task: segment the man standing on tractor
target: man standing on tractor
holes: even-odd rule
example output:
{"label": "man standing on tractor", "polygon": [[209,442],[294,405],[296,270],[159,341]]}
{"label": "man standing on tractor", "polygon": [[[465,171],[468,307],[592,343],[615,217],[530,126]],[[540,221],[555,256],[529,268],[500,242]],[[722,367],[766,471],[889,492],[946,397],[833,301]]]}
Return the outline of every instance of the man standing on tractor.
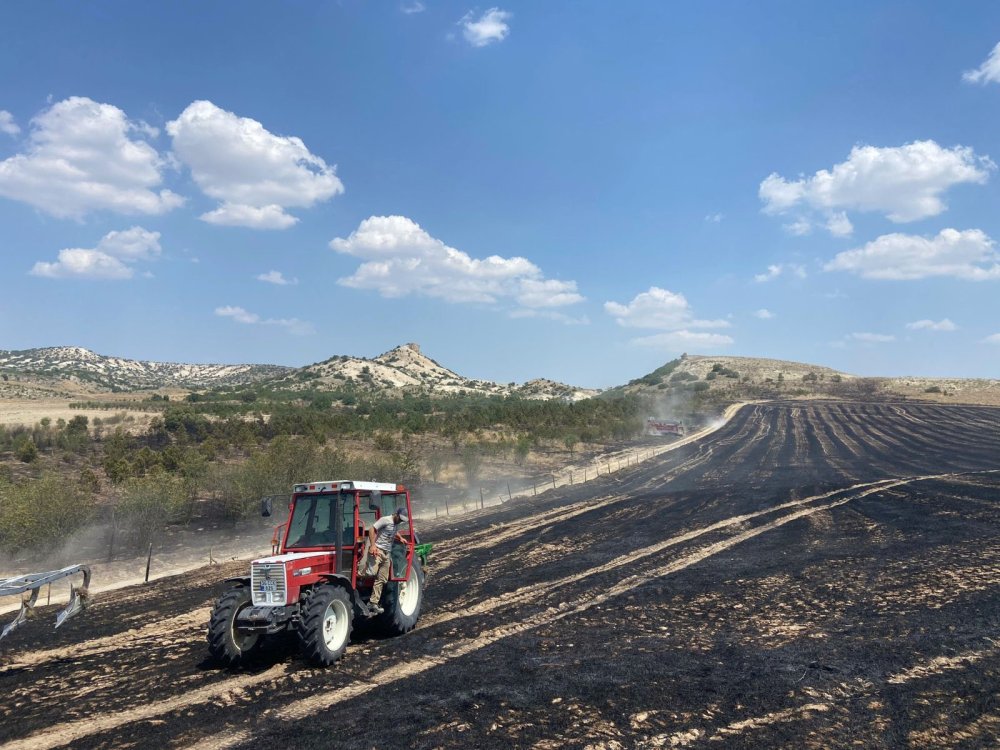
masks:
{"label": "man standing on tractor", "polygon": [[379,604],[383,589],[389,579],[392,568],[391,553],[393,541],[404,543],[406,542],[396,530],[401,523],[408,521],[406,507],[398,507],[391,516],[383,516],[374,522],[369,528],[369,548],[375,559],[376,579],[368,605],[369,613],[373,615],[381,614],[384,610]]}

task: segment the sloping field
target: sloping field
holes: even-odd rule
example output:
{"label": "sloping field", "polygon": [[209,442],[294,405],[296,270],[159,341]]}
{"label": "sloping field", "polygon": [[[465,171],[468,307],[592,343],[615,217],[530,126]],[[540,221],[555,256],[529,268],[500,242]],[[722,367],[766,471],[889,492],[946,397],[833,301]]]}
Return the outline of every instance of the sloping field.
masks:
{"label": "sloping field", "polygon": [[232,674],[205,662],[204,626],[222,578],[246,567],[213,568],[103,595],[89,613],[54,633],[47,622],[32,623],[6,641],[0,665],[0,740],[5,748],[186,748],[327,747],[512,748],[996,747],[1000,730],[1000,409],[928,405],[799,402],[748,406],[711,436],[617,474],[423,529],[437,543],[421,625],[411,634],[394,640],[359,640],[333,669],[315,670],[280,643],[252,670]]}

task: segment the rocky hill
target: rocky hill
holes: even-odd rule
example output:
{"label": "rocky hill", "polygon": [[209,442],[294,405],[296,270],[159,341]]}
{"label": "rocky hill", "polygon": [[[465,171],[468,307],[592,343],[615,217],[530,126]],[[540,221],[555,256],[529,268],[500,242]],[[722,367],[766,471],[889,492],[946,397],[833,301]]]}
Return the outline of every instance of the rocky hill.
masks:
{"label": "rocky hill", "polygon": [[767,385],[773,387],[792,387],[806,383],[843,382],[855,379],[854,375],[837,371],[830,368],[783,360],[734,356],[710,356],[685,354],[644,376],[604,393],[609,394],[634,394],[689,386],[693,383],[700,382],[705,384],[702,388],[711,389],[745,387]]}
{"label": "rocky hill", "polygon": [[653,396],[656,403],[664,404],[667,411],[682,409],[691,402],[691,394],[702,393],[719,403],[756,398],[778,398],[804,396],[863,398],[882,396],[912,398],[950,403],[968,403],[1000,406],[1000,380],[929,377],[861,377],[826,367],[784,360],[734,356],[682,355],[651,372],[624,385],[601,392],[602,397],[612,397],[623,394]]}
{"label": "rocky hill", "polygon": [[270,381],[269,386],[276,388],[302,389],[313,388],[335,390],[350,387],[371,391],[396,392],[424,392],[438,394],[516,395],[524,398],[580,400],[598,394],[597,390],[578,388],[546,379],[536,379],[519,386],[515,384],[501,384],[491,381],[466,378],[449,369],[422,353],[418,344],[407,343],[371,359],[342,355],[302,368]]}
{"label": "rocky hill", "polygon": [[18,391],[7,395],[18,396],[35,391],[55,394],[71,384],[75,391],[125,391],[173,388],[204,389],[260,384],[276,390],[342,390],[346,388],[395,395],[408,391],[441,394],[515,395],[526,398],[578,400],[598,394],[596,390],[578,388],[549,380],[536,379],[519,386],[463,377],[423,354],[416,343],[401,345],[372,359],[341,355],[301,368],[266,365],[179,364],[132,360],[101,355],[80,347],[56,347],[14,351],[0,349],[0,375],[11,381],[17,380]]}
{"label": "rocky hill", "polygon": [[205,388],[219,386],[246,385],[286,373],[293,369],[281,366],[241,364],[237,365],[169,363],[134,360],[101,355],[82,347],[53,347],[22,350],[0,350],[0,374],[20,376],[36,376],[46,381],[68,381],[88,385],[100,390],[137,390],[175,387],[190,388]]}

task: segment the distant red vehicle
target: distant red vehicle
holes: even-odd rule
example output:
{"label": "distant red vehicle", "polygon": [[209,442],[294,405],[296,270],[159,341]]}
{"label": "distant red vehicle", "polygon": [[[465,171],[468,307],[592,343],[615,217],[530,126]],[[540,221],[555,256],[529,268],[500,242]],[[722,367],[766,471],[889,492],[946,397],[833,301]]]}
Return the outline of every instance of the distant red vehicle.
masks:
{"label": "distant red vehicle", "polygon": [[682,422],[665,421],[652,418],[648,418],[646,422],[646,434],[652,436],[685,436],[686,430]]}

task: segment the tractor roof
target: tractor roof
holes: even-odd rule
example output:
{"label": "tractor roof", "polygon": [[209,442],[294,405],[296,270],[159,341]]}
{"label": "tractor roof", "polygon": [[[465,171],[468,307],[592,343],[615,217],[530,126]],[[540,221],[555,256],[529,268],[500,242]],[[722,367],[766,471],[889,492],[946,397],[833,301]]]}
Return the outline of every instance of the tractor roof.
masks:
{"label": "tractor roof", "polygon": [[368,481],[342,480],[323,480],[294,485],[293,493],[324,492],[343,490],[356,490],[390,492],[404,491],[403,486],[398,484]]}

